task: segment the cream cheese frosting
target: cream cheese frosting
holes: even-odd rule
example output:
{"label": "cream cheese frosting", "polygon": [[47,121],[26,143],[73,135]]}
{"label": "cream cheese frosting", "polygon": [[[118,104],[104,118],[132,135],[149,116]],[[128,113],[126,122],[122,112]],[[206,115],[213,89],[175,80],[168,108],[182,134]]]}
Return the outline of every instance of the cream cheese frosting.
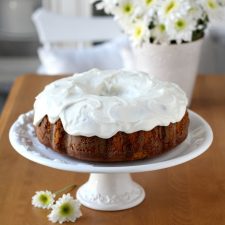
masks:
{"label": "cream cheese frosting", "polygon": [[185,94],[176,84],[157,80],[155,77],[142,72],[121,70],[113,70],[103,71],[95,69],[58,80],[46,86],[42,92],[37,96],[34,105],[34,126],[38,125],[47,114],[50,123],[54,123],[59,119],[61,120],[65,131],[70,135],[92,136],[97,136],[101,138],[110,138],[118,132],[132,133],[141,130],[148,131],[157,126],[167,126],[171,123],[179,122],[183,117],[186,111],[188,101]]}

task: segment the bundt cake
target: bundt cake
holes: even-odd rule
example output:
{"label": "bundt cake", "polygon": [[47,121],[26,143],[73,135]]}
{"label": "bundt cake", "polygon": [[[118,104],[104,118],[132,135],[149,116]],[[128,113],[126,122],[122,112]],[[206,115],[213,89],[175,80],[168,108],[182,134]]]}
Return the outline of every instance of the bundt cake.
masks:
{"label": "bundt cake", "polygon": [[130,161],[144,159],[153,157],[163,153],[173,148],[185,140],[187,136],[188,132],[189,119],[187,109],[187,99],[184,93],[176,84],[160,81],[153,77],[144,73],[124,70],[104,71],[94,69],[84,73],[78,74],[58,80],[46,86],[44,90],[37,96],[34,105],[34,124],[36,128],[37,137],[42,144],[51,148],[56,151],[81,160],[100,162],[107,162]]}

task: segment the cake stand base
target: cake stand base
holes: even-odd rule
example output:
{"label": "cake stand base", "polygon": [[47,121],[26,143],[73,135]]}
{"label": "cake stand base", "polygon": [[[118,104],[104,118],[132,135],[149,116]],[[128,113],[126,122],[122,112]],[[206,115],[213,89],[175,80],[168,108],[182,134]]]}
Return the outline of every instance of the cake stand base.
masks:
{"label": "cake stand base", "polygon": [[107,174],[105,173],[91,173],[88,181],[78,189],[77,194],[77,199],[86,207],[98,210],[109,211],[114,211],[126,209],[133,207],[139,204],[144,200],[145,194],[144,189],[140,185],[133,181],[129,173],[122,173],[124,174],[116,173],[111,173]]}

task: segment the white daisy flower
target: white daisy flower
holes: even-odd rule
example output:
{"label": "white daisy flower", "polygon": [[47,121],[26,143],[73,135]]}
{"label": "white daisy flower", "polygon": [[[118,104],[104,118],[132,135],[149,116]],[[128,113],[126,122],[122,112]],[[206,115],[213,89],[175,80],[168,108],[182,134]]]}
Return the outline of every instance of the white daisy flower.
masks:
{"label": "white daisy flower", "polygon": [[153,39],[155,44],[160,44],[167,43],[167,45],[170,41],[166,30],[166,25],[162,23],[158,23],[160,24],[156,24],[154,28],[151,31],[151,36]]}
{"label": "white daisy flower", "polygon": [[135,1],[133,0],[119,0],[117,5],[111,11],[111,12],[115,17],[115,18],[120,25],[127,34],[128,34],[131,29],[133,21],[135,18],[135,12],[138,12],[134,10],[136,9],[135,5]]}
{"label": "white daisy flower", "polygon": [[219,8],[219,4],[217,0],[206,0],[204,6],[205,6],[207,10],[214,10]]}
{"label": "white daisy flower", "polygon": [[219,4],[217,0],[201,0],[201,4],[206,12],[210,14],[211,13],[219,8]]}
{"label": "white daisy flower", "polygon": [[121,0],[118,2],[118,6],[114,9],[115,16],[119,17],[117,18],[124,17],[129,17],[134,13],[135,7],[135,1],[133,0]]}
{"label": "white daisy flower", "polygon": [[140,21],[136,21],[133,25],[132,33],[131,34],[131,39],[134,45],[135,46],[139,46],[144,42],[148,41],[150,37],[150,29],[149,31],[148,27],[144,21],[145,20],[138,20]]}
{"label": "white daisy flower", "polygon": [[48,217],[49,220],[54,223],[59,222],[60,224],[64,222],[75,222],[77,218],[81,217],[82,215],[81,211],[80,210],[80,205],[81,205],[79,201],[74,199],[70,194],[63,194],[63,196],[57,200],[57,202],[52,206],[52,210]]}
{"label": "white daisy flower", "polygon": [[187,15],[186,17],[182,17],[178,18],[173,21],[170,21],[167,25],[167,30],[170,40],[175,40],[178,44],[182,43],[182,41],[188,42],[192,41],[192,39],[193,31],[196,30],[196,21],[191,18],[190,19]]}
{"label": "white daisy flower", "polygon": [[224,12],[222,9],[221,4],[222,3],[217,0],[202,0],[203,2],[202,1],[203,6],[206,11],[206,14],[207,12],[209,18],[212,19],[219,19]]}
{"label": "white daisy flower", "polygon": [[139,0],[139,4],[141,4],[149,16],[153,16],[156,12],[159,6],[159,0],[143,0],[140,2]]}
{"label": "white daisy flower", "polygon": [[190,15],[193,19],[197,20],[200,19],[204,19],[205,17],[205,13],[203,9],[200,4],[192,3],[192,5],[189,11],[188,10],[189,17]]}
{"label": "white daisy flower", "polygon": [[186,1],[180,0],[161,0],[161,5],[158,11],[158,15],[159,19],[161,22],[165,22],[165,20],[170,19],[174,19],[174,17],[181,16],[185,15],[187,12],[191,7],[190,2],[187,0]]}
{"label": "white daisy flower", "polygon": [[37,191],[35,195],[32,198],[32,205],[39,208],[47,209],[51,208],[54,203],[55,194],[52,193],[52,192],[45,190],[47,191]]}
{"label": "white daisy flower", "polygon": [[147,7],[149,8],[156,3],[156,0],[142,0],[146,6]]}

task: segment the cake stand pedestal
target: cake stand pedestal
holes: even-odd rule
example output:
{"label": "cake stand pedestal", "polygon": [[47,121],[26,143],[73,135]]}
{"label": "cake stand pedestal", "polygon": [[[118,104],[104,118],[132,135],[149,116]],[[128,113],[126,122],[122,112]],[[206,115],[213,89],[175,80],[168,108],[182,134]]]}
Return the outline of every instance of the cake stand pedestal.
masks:
{"label": "cake stand pedestal", "polygon": [[145,194],[144,189],[140,185],[133,181],[129,173],[117,173],[113,174],[95,173],[91,173],[88,181],[78,189],[77,194],[77,199],[85,206],[93,209],[111,211],[127,209],[135,206],[139,204],[144,200]]}
{"label": "cake stand pedestal", "polygon": [[85,206],[96,210],[113,211],[127,209],[135,206],[139,204],[144,200],[145,194],[144,189],[138,184],[132,180],[130,173],[135,173],[140,172],[157,170],[174,166],[188,161],[200,155],[208,149],[212,142],[213,138],[213,134],[211,129],[207,122],[197,114],[189,110],[190,123],[188,136],[184,142],[172,150],[155,158],[147,160],[141,160],[133,162],[111,163],[99,163],[79,161],[55,152],[41,144],[36,137],[35,130],[32,124],[33,120],[33,111],[20,115],[10,129],[9,138],[12,145],[17,152],[26,158],[34,162],[57,169],[68,171],[91,173],[88,181],[77,190],[77,199]]}

